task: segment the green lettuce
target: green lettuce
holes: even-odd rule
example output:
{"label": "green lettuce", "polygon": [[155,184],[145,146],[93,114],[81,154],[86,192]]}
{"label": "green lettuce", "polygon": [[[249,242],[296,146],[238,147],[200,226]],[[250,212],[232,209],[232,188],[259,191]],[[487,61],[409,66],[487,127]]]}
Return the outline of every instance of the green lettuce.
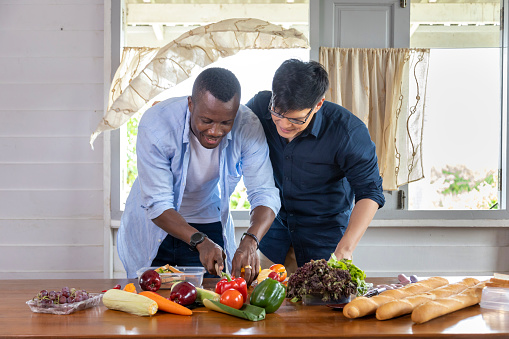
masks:
{"label": "green lettuce", "polygon": [[369,289],[374,285],[365,281],[366,275],[364,271],[363,271],[352,263],[352,260],[346,259],[337,260],[337,257],[332,252],[331,257],[327,263],[329,267],[336,268],[340,268],[340,269],[349,271],[352,280],[357,286],[357,296],[361,296],[368,292]]}

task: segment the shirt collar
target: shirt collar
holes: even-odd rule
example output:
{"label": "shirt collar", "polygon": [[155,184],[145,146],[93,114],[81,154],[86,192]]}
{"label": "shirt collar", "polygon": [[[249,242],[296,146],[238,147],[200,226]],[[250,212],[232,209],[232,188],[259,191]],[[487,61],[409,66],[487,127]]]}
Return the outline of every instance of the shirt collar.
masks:
{"label": "shirt collar", "polygon": [[318,111],[314,114],[313,120],[308,128],[309,130],[310,128],[310,133],[316,137],[320,136],[321,125],[322,127],[323,113],[323,104]]}

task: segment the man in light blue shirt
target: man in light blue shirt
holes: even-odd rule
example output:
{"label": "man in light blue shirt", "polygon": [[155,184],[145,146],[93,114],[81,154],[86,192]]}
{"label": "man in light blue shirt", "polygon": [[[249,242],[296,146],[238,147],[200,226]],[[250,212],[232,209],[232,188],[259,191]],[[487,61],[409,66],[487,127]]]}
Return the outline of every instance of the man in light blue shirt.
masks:
{"label": "man in light blue shirt", "polygon": [[[268,230],[280,208],[279,192],[274,183],[268,148],[262,127],[257,117],[246,107],[240,104],[240,85],[234,74],[223,68],[209,68],[198,76],[193,87],[192,96],[165,100],[150,109],[143,115],[138,128],[137,151],[138,176],[127,199],[118,234],[118,252],[129,278],[134,278],[140,268],[167,264],[185,266],[202,266],[211,274],[217,274],[224,269],[224,253],[232,275],[239,276],[244,267],[246,280],[249,284],[257,275],[259,267],[258,249],[259,241]],[[229,199],[242,176],[244,181],[251,206],[250,226],[236,248],[233,222],[229,209]]]}

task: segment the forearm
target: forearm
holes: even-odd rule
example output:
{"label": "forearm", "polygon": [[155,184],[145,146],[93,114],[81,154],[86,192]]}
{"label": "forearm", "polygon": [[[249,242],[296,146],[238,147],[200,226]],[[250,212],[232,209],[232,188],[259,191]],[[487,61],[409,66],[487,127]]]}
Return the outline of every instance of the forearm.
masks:
{"label": "forearm", "polygon": [[189,244],[191,236],[195,233],[199,231],[187,223],[185,219],[174,209],[168,209],[156,218],[152,220],[156,225],[165,231],[172,236],[181,240]]}
{"label": "forearm", "polygon": [[379,206],[377,203],[370,199],[362,199],[355,204],[351,214],[349,223],[345,232],[342,238],[338,244],[334,253],[339,261],[341,258],[351,259],[353,252],[358,244],[372,220]]}
{"label": "forearm", "polygon": [[[274,212],[269,207],[263,206],[257,206],[252,212],[250,218],[250,226],[246,232],[256,236],[259,242],[267,232],[272,224],[274,220],[275,216]],[[252,237],[246,236],[242,242],[248,242],[254,245],[255,241]]]}

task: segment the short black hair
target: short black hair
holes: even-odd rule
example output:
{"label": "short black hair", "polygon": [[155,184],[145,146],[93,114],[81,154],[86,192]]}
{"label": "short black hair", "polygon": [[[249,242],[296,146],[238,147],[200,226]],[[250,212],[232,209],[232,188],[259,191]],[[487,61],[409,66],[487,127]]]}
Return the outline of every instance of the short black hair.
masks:
{"label": "short black hair", "polygon": [[223,102],[229,102],[237,93],[240,100],[241,88],[240,83],[234,74],[230,71],[223,68],[215,67],[206,69],[199,74],[194,83],[192,91],[192,97],[194,101],[198,99],[200,95],[206,91],[208,91],[217,99]]}
{"label": "short black hair", "polygon": [[272,83],[273,106],[282,114],[291,111],[313,108],[321,99],[325,94],[329,87],[328,73],[321,64],[315,61],[304,62],[297,59],[290,59],[283,62],[280,67],[276,70]]}

